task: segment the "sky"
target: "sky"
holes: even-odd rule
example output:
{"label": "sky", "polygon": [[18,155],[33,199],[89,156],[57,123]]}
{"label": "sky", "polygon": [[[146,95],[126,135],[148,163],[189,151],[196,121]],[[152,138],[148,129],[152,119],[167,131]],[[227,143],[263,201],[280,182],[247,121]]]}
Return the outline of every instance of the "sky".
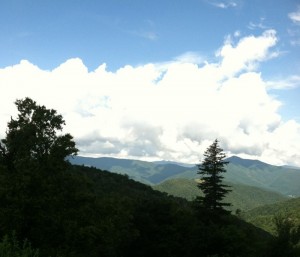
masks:
{"label": "sky", "polygon": [[79,155],[97,157],[107,156],[145,160],[166,160],[198,164],[203,158],[203,153],[216,138],[228,156],[236,155],[243,158],[256,159],[276,165],[300,165],[300,0],[146,0],[4,0],[0,0],[0,138],[4,138],[8,121],[18,113],[14,101],[27,97],[63,115],[66,122],[63,132],[72,134],[79,150]]}

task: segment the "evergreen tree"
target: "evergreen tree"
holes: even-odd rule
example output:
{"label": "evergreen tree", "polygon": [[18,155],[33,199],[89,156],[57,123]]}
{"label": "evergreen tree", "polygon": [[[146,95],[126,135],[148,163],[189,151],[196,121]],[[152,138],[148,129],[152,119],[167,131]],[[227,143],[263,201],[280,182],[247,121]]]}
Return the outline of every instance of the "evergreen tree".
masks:
{"label": "evergreen tree", "polygon": [[227,157],[226,156],[222,149],[219,146],[217,138],[208,148],[204,154],[204,161],[198,165],[198,174],[201,175],[201,180],[198,184],[199,189],[203,192],[204,196],[199,196],[196,200],[200,205],[209,210],[216,211],[224,212],[224,213],[228,212],[223,208],[232,205],[229,203],[225,203],[222,201],[228,192],[232,191],[228,189],[229,186],[222,184],[223,176],[220,174],[226,172],[225,166],[229,163],[223,160]]}

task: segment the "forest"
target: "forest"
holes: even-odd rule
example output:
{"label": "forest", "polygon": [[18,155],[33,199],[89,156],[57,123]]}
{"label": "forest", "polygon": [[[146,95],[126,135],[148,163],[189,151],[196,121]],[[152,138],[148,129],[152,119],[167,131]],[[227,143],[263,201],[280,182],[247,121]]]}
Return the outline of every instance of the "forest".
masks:
{"label": "forest", "polygon": [[[254,256],[279,257],[300,256],[299,242],[300,236],[300,226],[294,226],[290,220],[283,216],[274,217],[276,233],[272,234],[247,222],[239,216],[223,210],[228,204],[218,202],[211,207],[210,202],[201,195],[197,200],[192,201],[157,191],[149,186],[133,180],[126,176],[95,168],[71,164],[68,160],[79,152],[71,134],[62,134],[65,119],[54,110],[38,104],[30,98],[15,101],[18,112],[17,118],[12,118],[8,124],[5,138],[0,142],[0,257],[94,257],[98,256],[117,257],[179,256],[184,257],[200,256],[207,257],[246,257]],[[220,180],[220,192],[227,193],[225,188]],[[203,182],[198,189],[206,192],[207,188]],[[199,172],[207,172],[204,164]]]}

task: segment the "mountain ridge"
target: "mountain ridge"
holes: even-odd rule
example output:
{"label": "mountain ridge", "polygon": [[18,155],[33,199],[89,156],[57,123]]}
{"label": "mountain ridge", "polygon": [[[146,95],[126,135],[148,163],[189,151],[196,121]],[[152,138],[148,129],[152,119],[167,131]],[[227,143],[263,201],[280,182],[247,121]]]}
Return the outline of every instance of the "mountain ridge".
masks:
{"label": "mountain ridge", "polygon": [[[253,160],[245,159],[235,156],[233,156],[226,159],[229,163],[226,167],[227,171],[224,175],[224,180],[232,183],[248,185],[278,192],[285,195],[300,196],[300,170],[281,166],[276,166],[262,162],[258,160]],[[200,177],[197,173],[197,166],[190,167],[182,166],[172,162],[165,162],[161,163],[127,159],[122,159],[107,157],[92,158],[92,157],[75,156],[74,158],[69,159],[72,164],[91,166],[101,169],[110,171],[115,173],[124,174],[137,181],[151,185],[155,185],[167,180],[177,178],[183,178],[194,179]]]}

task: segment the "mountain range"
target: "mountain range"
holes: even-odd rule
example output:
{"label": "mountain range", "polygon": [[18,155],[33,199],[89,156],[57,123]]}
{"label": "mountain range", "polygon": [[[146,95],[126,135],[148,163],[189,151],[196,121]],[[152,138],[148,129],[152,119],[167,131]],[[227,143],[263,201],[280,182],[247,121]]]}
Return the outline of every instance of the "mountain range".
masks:
{"label": "mountain range", "polygon": [[[277,192],[286,196],[295,197],[300,196],[300,171],[298,168],[282,166],[276,166],[256,160],[243,159],[237,156],[233,156],[226,159],[229,163],[226,167],[227,172],[224,175],[224,181],[231,183],[245,185],[259,188],[265,190]],[[116,173],[128,175],[131,179],[150,185],[157,185],[167,180],[178,178],[193,179],[199,178],[197,171],[197,167],[198,166],[173,162],[167,162],[163,161],[159,162],[149,162],[137,160],[112,158],[108,157],[93,158],[91,157],[75,156],[69,160],[73,164],[89,166]]]}

